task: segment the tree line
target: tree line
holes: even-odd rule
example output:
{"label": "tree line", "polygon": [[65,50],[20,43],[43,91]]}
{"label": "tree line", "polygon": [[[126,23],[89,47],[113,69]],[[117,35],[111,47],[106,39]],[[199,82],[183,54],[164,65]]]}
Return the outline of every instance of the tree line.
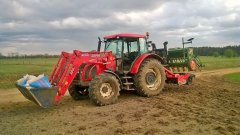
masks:
{"label": "tree line", "polygon": [[217,57],[219,56],[234,57],[240,56],[240,45],[236,45],[234,46],[218,47],[194,47],[194,54],[201,56],[213,56]]}
{"label": "tree line", "polygon": [[24,54],[20,54],[16,52],[17,53],[9,53],[7,56],[3,55],[0,53],[0,58],[3,58],[1,59],[6,58],[57,58],[60,56],[58,55],[43,54],[28,54],[30,55]]}
{"label": "tree line", "polygon": [[[235,45],[235,46],[217,47],[193,47],[194,49],[194,54],[201,56],[213,56],[218,57],[218,56],[235,57],[240,56],[240,45]],[[0,58],[57,58],[60,56],[58,55],[44,54],[40,54],[32,55],[34,54],[29,55],[16,53],[10,53],[6,56],[2,55],[0,51]]]}

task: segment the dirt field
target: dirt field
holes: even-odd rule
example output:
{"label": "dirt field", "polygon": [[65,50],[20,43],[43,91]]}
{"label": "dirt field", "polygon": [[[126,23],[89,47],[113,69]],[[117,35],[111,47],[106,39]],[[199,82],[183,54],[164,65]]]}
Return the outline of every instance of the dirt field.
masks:
{"label": "dirt field", "polygon": [[240,135],[240,86],[223,80],[221,76],[225,73],[240,72],[240,68],[226,69],[208,71],[204,71],[197,73],[197,77],[193,85],[189,86],[166,85],[163,93],[158,96],[150,98],[146,98],[138,96],[132,91],[122,91],[117,103],[109,106],[97,107],[88,99],[80,101],[74,101],[68,96],[64,97],[59,104],[49,109],[43,109],[24,99],[22,95],[16,89],[12,90],[0,90],[0,134],[8,135],[15,134],[51,134],[55,135],[72,134],[102,134],[107,135],[120,134],[142,134],[146,135],[159,134],[209,134],[236,134]]}

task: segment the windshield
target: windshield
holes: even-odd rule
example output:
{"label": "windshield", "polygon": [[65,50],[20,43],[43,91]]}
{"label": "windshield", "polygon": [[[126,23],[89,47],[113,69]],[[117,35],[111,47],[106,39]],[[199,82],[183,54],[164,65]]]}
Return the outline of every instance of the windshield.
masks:
{"label": "windshield", "polygon": [[110,40],[106,41],[105,50],[106,51],[112,51],[113,55],[114,53],[119,59],[121,57],[122,47],[122,40],[116,39],[112,40]]}
{"label": "windshield", "polygon": [[105,41],[105,51],[112,51],[113,54],[116,55],[117,58],[121,58],[122,54],[122,47],[126,47],[124,49],[124,53],[128,52],[129,53],[133,53],[135,52],[136,54],[141,53],[139,54],[145,53],[149,50],[147,50],[146,39],[144,38],[127,38],[121,39],[123,38],[119,38],[117,39],[109,39]]}

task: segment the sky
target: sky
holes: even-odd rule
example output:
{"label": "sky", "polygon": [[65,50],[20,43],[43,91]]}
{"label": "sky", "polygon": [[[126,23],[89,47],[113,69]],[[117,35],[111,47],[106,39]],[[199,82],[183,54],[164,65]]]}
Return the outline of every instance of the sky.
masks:
{"label": "sky", "polygon": [[102,37],[106,35],[126,32],[143,34],[150,32],[150,40],[157,44],[157,48],[163,48],[162,42],[169,41],[169,47],[181,47],[181,38],[184,37],[186,39],[194,37],[193,44],[188,46],[215,46],[240,45],[240,0],[0,0],[0,53],[5,55],[16,52],[23,54],[59,54],[63,51],[71,52],[76,49],[84,51],[96,50],[97,46],[98,36]]}

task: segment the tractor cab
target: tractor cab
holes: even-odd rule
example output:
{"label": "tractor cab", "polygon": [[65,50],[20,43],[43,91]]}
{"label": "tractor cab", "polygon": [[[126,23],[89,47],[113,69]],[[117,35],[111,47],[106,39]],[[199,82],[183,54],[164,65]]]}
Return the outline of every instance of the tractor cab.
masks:
{"label": "tractor cab", "polygon": [[124,71],[128,71],[131,69],[132,65],[136,59],[144,53],[145,53],[149,52],[147,44],[147,38],[145,35],[135,34],[115,34],[117,35],[113,35],[104,37],[104,44],[105,42],[104,51],[107,52],[112,51],[116,58],[117,71],[123,72]]}

